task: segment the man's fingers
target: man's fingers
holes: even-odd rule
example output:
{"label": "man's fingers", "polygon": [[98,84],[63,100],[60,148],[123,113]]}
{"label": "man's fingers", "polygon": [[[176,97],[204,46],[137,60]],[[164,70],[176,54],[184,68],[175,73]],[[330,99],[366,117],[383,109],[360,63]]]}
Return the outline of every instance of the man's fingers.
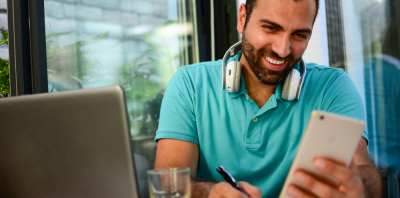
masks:
{"label": "man's fingers", "polygon": [[[351,167],[347,168],[343,165],[333,161],[322,158],[316,158],[314,161],[314,166],[318,169],[338,179],[343,186],[348,189],[352,189],[357,188],[360,186],[362,187],[362,182],[358,176],[358,172],[355,167]],[[354,163],[353,165],[350,166],[354,166]]]}
{"label": "man's fingers", "polygon": [[[294,175],[294,179],[305,189],[306,189],[318,197],[338,197],[342,194],[335,189],[335,188],[320,181],[305,172],[301,171],[296,171]],[[287,193],[291,193],[289,189]],[[303,197],[307,195],[303,195],[299,197]],[[294,190],[296,189],[291,189]],[[305,193],[300,193],[303,194]]]}
{"label": "man's fingers", "polygon": [[229,183],[225,182],[221,182],[217,184],[211,189],[208,197],[211,198],[248,198],[245,194],[238,190],[232,187]]}
{"label": "man's fingers", "polygon": [[243,190],[251,197],[249,198],[261,198],[262,196],[262,191],[258,188],[249,184],[250,183],[244,182],[238,182],[238,183]]}
{"label": "man's fingers", "polygon": [[316,197],[310,194],[305,192],[299,188],[293,185],[289,185],[286,191],[286,192],[290,197],[297,198],[314,198]]}

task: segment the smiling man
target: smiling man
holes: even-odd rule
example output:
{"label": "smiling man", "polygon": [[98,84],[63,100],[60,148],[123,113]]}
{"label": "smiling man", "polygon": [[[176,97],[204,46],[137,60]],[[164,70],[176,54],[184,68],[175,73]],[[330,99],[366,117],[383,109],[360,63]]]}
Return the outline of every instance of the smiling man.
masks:
{"label": "smiling man", "polygon": [[[172,78],[164,95],[161,111],[160,122],[156,137],[158,143],[155,168],[170,167],[190,167],[192,178],[192,197],[246,197],[243,193],[230,186],[215,170],[217,166],[223,165],[237,180],[250,197],[278,197],[300,142],[303,133],[313,110],[322,110],[361,120],[365,119],[362,101],[357,90],[351,80],[343,70],[312,64],[305,64],[306,74],[299,100],[284,100],[282,96],[282,85],[292,68],[299,69],[298,63],[307,47],[318,8],[318,0],[247,0],[246,5],[242,4],[239,13],[237,29],[243,34],[242,51],[229,60],[240,61],[242,75],[239,92],[233,93],[221,89],[222,61],[208,62],[181,67]],[[379,175],[371,163],[367,152],[368,134],[364,132],[354,156],[350,167],[343,166],[329,159],[315,158],[314,165],[319,169],[337,178],[341,184],[337,187],[331,186],[301,170],[296,170],[295,179],[302,184],[301,188],[291,185],[286,193],[293,197],[380,197],[380,180]],[[301,189],[307,189],[311,194],[306,193]]]}

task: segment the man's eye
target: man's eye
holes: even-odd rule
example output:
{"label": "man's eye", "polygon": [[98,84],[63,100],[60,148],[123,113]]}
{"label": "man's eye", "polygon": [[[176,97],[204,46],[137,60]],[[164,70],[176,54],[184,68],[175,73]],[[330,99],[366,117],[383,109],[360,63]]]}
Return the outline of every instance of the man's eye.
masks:
{"label": "man's eye", "polygon": [[297,37],[301,39],[305,39],[308,37],[304,34],[302,34],[298,33],[297,35],[296,33],[296,37]]}
{"label": "man's eye", "polygon": [[275,30],[277,29],[273,26],[264,26],[265,29],[274,31]]}

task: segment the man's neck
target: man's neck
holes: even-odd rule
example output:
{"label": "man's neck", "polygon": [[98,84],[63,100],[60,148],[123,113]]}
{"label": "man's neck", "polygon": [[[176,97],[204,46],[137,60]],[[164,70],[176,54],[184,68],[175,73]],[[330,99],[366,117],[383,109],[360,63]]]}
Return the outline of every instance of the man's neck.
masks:
{"label": "man's neck", "polygon": [[259,107],[260,108],[265,104],[274,93],[277,86],[278,85],[267,85],[261,82],[252,71],[243,54],[242,53],[240,60],[241,66],[241,70],[243,74],[247,90],[249,95],[253,100]]}

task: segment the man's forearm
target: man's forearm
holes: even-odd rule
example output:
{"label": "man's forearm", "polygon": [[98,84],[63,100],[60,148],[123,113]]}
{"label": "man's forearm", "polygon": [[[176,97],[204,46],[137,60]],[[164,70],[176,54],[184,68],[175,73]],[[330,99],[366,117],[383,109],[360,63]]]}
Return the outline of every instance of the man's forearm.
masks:
{"label": "man's forearm", "polygon": [[209,193],[211,188],[217,183],[213,181],[204,180],[192,177],[191,180],[191,197],[194,198],[205,198],[207,197]]}
{"label": "man's forearm", "polygon": [[367,198],[371,198],[380,197],[381,195],[381,179],[379,173],[376,168],[370,165],[363,165],[361,166],[357,166],[359,172],[363,182],[365,194]]}

